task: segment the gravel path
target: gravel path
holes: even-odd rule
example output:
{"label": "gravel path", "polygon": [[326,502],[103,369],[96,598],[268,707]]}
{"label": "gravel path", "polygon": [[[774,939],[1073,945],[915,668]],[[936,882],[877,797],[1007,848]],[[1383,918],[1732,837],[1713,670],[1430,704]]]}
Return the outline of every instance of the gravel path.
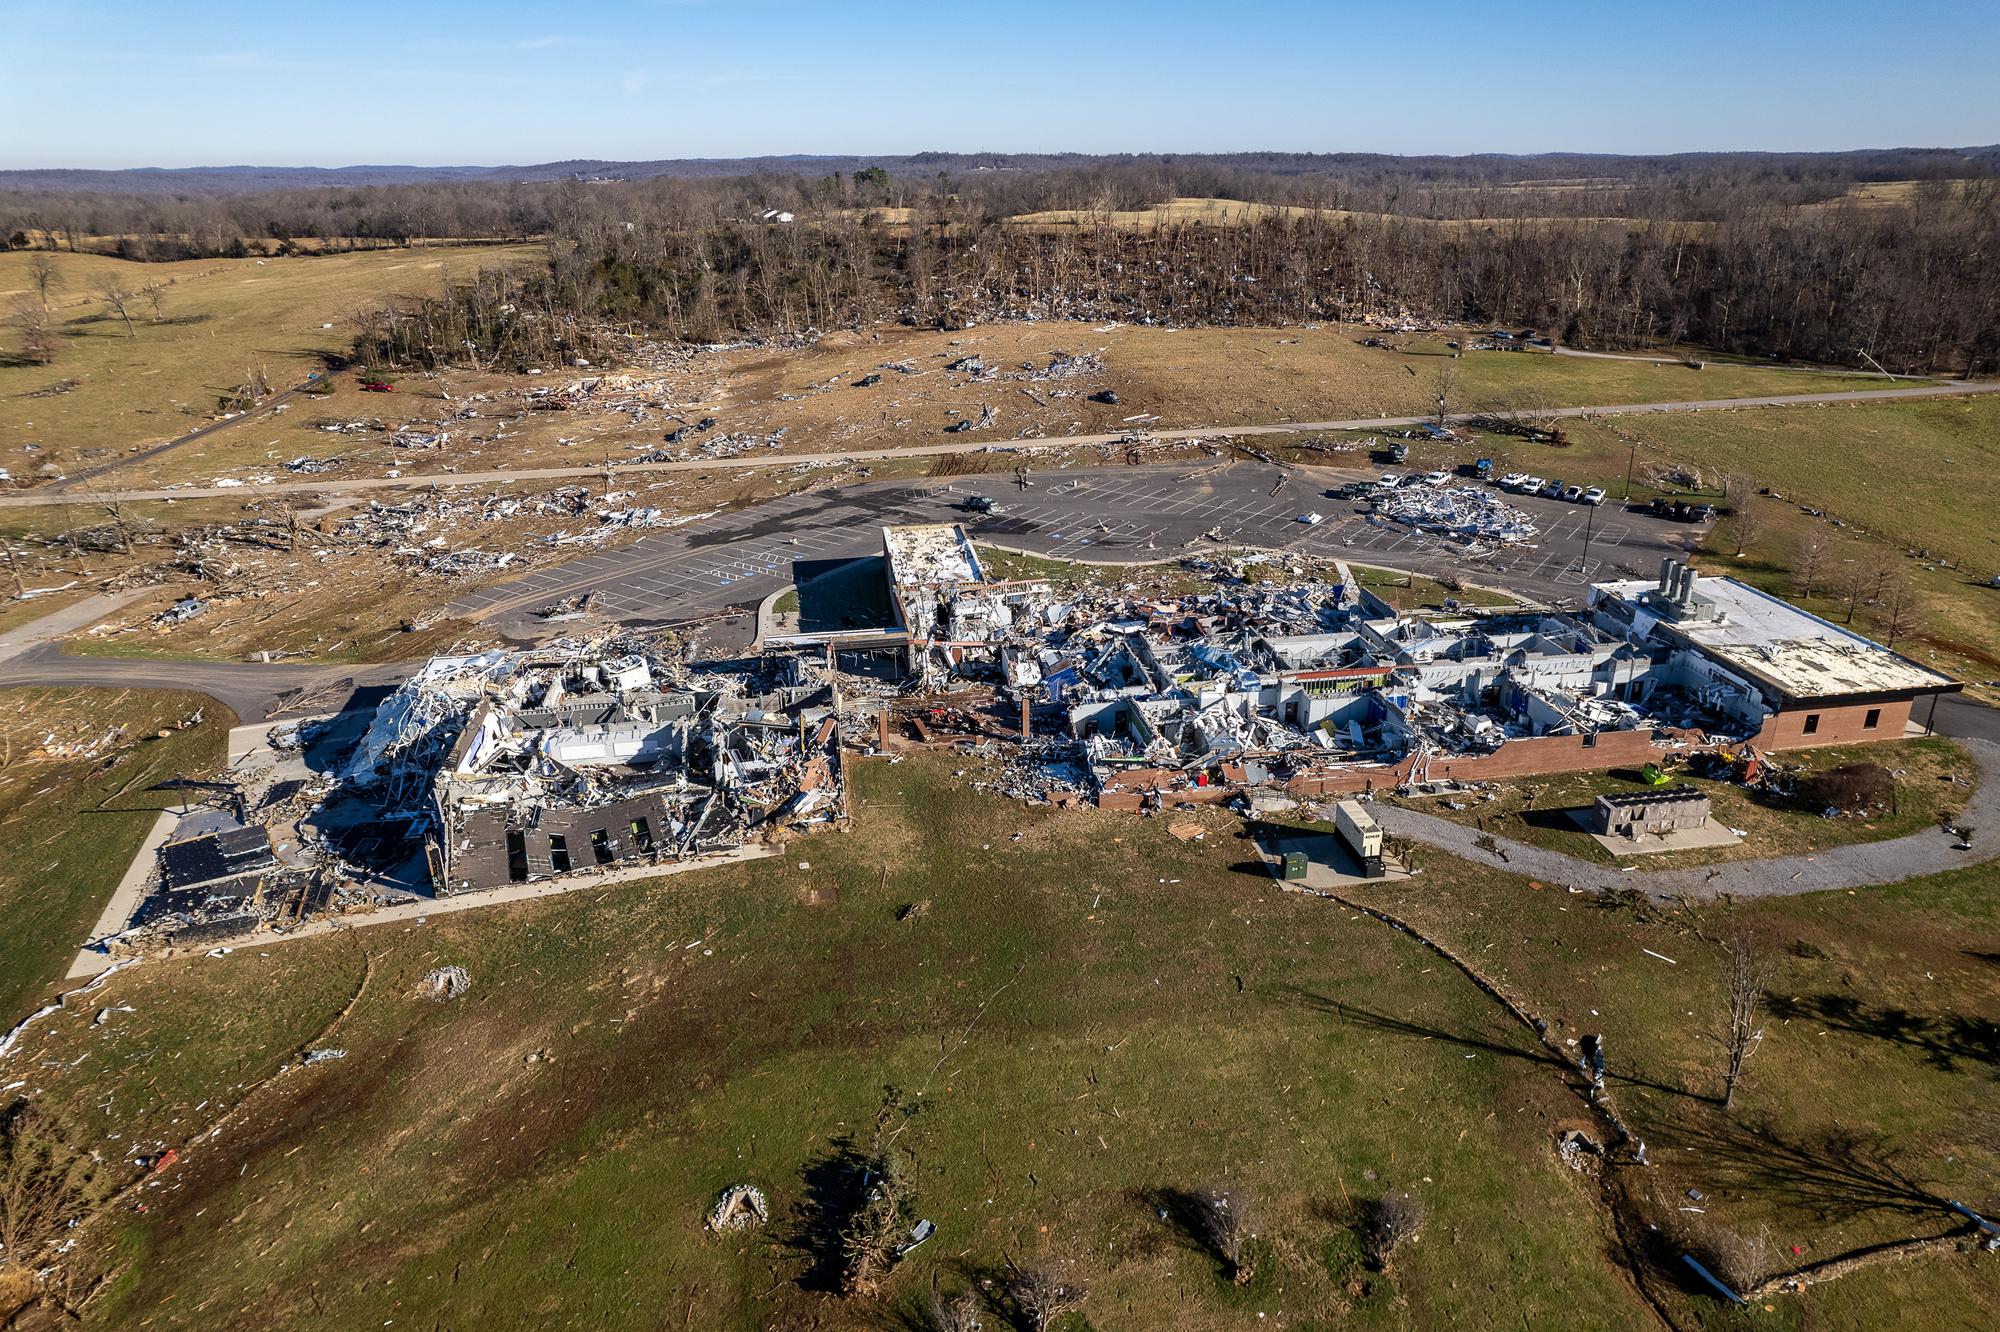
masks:
{"label": "gravel path", "polygon": [[2000,744],[1978,739],[1959,740],[1978,765],[1980,779],[1958,822],[1985,833],[1976,837],[1973,851],[1954,850],[1956,839],[1935,828],[1886,841],[1850,845],[1807,854],[1672,870],[1621,870],[1505,838],[1492,838],[1507,859],[1474,845],[1483,835],[1477,829],[1407,808],[1376,803],[1370,813],[1385,830],[1484,865],[1572,887],[1617,890],[1636,889],[1661,897],[1767,897],[1886,884],[2000,858]]}

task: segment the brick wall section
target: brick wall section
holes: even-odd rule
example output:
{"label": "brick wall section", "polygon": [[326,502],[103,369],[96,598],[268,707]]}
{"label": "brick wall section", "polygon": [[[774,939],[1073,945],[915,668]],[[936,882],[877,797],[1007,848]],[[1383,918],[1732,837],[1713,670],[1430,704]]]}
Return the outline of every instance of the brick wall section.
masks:
{"label": "brick wall section", "polygon": [[[1491,755],[1431,759],[1428,769],[1429,777],[1470,782],[1561,772],[1599,770],[1620,766],[1639,766],[1659,756],[1648,729],[1600,733],[1594,745],[1586,745],[1582,736],[1556,736],[1510,740]],[[1414,760],[1407,759],[1393,767],[1365,769],[1294,779],[1287,788],[1294,796],[1311,797],[1393,788],[1405,778]]]}
{"label": "brick wall section", "polygon": [[[1590,746],[1582,736],[1556,736],[1510,740],[1492,755],[1432,759],[1427,773],[1434,778],[1473,782],[1565,772],[1600,771],[1616,767],[1638,767],[1661,756],[1650,729],[1600,733]],[[1840,705],[1781,713],[1770,718],[1753,742],[1762,751],[1900,739],[1913,708],[1910,700],[1864,705]],[[1396,765],[1355,768],[1294,778],[1285,787],[1295,798],[1314,799],[1392,789],[1406,778],[1415,760],[1407,758]],[[1177,775],[1166,770],[1146,769],[1125,774],[1117,786],[1097,797],[1100,808],[1140,811],[1146,792],[1161,789]],[[1226,784],[1165,791],[1163,803],[1218,801],[1234,793],[1234,786]],[[1807,715],[1820,717],[1813,734],[1803,731]],[[1867,712],[1880,709],[1875,727],[1866,727]]]}
{"label": "brick wall section", "polygon": [[[1913,709],[1910,699],[1862,705],[1842,705],[1803,708],[1779,713],[1768,719],[1753,743],[1761,750],[1779,750],[1900,739]],[[1818,716],[1817,728],[1808,736],[1803,728],[1809,716]],[[1867,712],[1880,710],[1876,727],[1865,727]]]}

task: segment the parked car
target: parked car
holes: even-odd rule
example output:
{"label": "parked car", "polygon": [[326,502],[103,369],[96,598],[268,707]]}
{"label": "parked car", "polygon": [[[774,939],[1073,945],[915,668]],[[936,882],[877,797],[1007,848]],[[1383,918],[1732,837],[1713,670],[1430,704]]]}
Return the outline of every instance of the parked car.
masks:
{"label": "parked car", "polygon": [[1526,495],[1532,495],[1540,493],[1546,484],[1543,478],[1529,474],[1516,488],[1517,492]]}
{"label": "parked car", "polygon": [[1591,487],[1583,492],[1581,498],[1583,502],[1592,506],[1602,505],[1607,498],[1606,491],[1600,487]]}
{"label": "parked car", "polygon": [[1580,502],[1585,492],[1581,486],[1572,484],[1564,486],[1561,492],[1561,498],[1569,502]]}
{"label": "parked car", "polygon": [[1402,474],[1391,472],[1383,473],[1376,484],[1379,489],[1393,489],[1404,483],[1405,478]]}
{"label": "parked car", "polygon": [[1310,511],[1297,514],[1294,521],[1308,525],[1318,525],[1324,521],[1324,517],[1320,513]]}
{"label": "parked car", "polygon": [[1542,493],[1549,498],[1560,498],[1566,487],[1566,483],[1559,479],[1549,479],[1542,487]]}
{"label": "parked car", "polygon": [[1503,489],[1513,491],[1520,489],[1529,479],[1526,473],[1514,472],[1502,476],[1497,483]]}
{"label": "parked car", "polygon": [[965,499],[961,506],[964,511],[977,514],[996,515],[1002,512],[999,506],[992,498],[981,495],[973,495]]}
{"label": "parked car", "polygon": [[1420,481],[1424,484],[1434,486],[1442,486],[1448,484],[1451,478],[1448,472],[1441,470],[1436,470],[1423,475]]}

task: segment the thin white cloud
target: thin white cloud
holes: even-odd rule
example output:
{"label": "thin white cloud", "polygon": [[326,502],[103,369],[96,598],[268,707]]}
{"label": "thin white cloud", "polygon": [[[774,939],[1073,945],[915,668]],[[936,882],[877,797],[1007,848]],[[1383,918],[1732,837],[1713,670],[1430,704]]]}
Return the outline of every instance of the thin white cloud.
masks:
{"label": "thin white cloud", "polygon": [[646,70],[630,70],[621,77],[620,87],[627,96],[635,96],[642,92],[650,82],[651,74]]}
{"label": "thin white cloud", "polygon": [[524,51],[542,50],[563,47],[579,48],[584,47],[600,47],[606,44],[603,38],[556,34],[544,34],[517,40],[511,44],[514,49]]}

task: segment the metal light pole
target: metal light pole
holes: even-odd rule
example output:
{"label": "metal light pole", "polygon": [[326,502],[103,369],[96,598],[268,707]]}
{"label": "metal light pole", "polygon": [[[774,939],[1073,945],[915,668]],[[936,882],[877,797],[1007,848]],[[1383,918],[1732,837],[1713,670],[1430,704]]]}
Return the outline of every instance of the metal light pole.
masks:
{"label": "metal light pole", "polygon": [[1630,441],[1630,451],[1628,455],[1628,467],[1625,476],[1624,490],[1621,496],[1621,504],[1628,503],[1633,472],[1635,465],[1638,442],[1635,438]]}

